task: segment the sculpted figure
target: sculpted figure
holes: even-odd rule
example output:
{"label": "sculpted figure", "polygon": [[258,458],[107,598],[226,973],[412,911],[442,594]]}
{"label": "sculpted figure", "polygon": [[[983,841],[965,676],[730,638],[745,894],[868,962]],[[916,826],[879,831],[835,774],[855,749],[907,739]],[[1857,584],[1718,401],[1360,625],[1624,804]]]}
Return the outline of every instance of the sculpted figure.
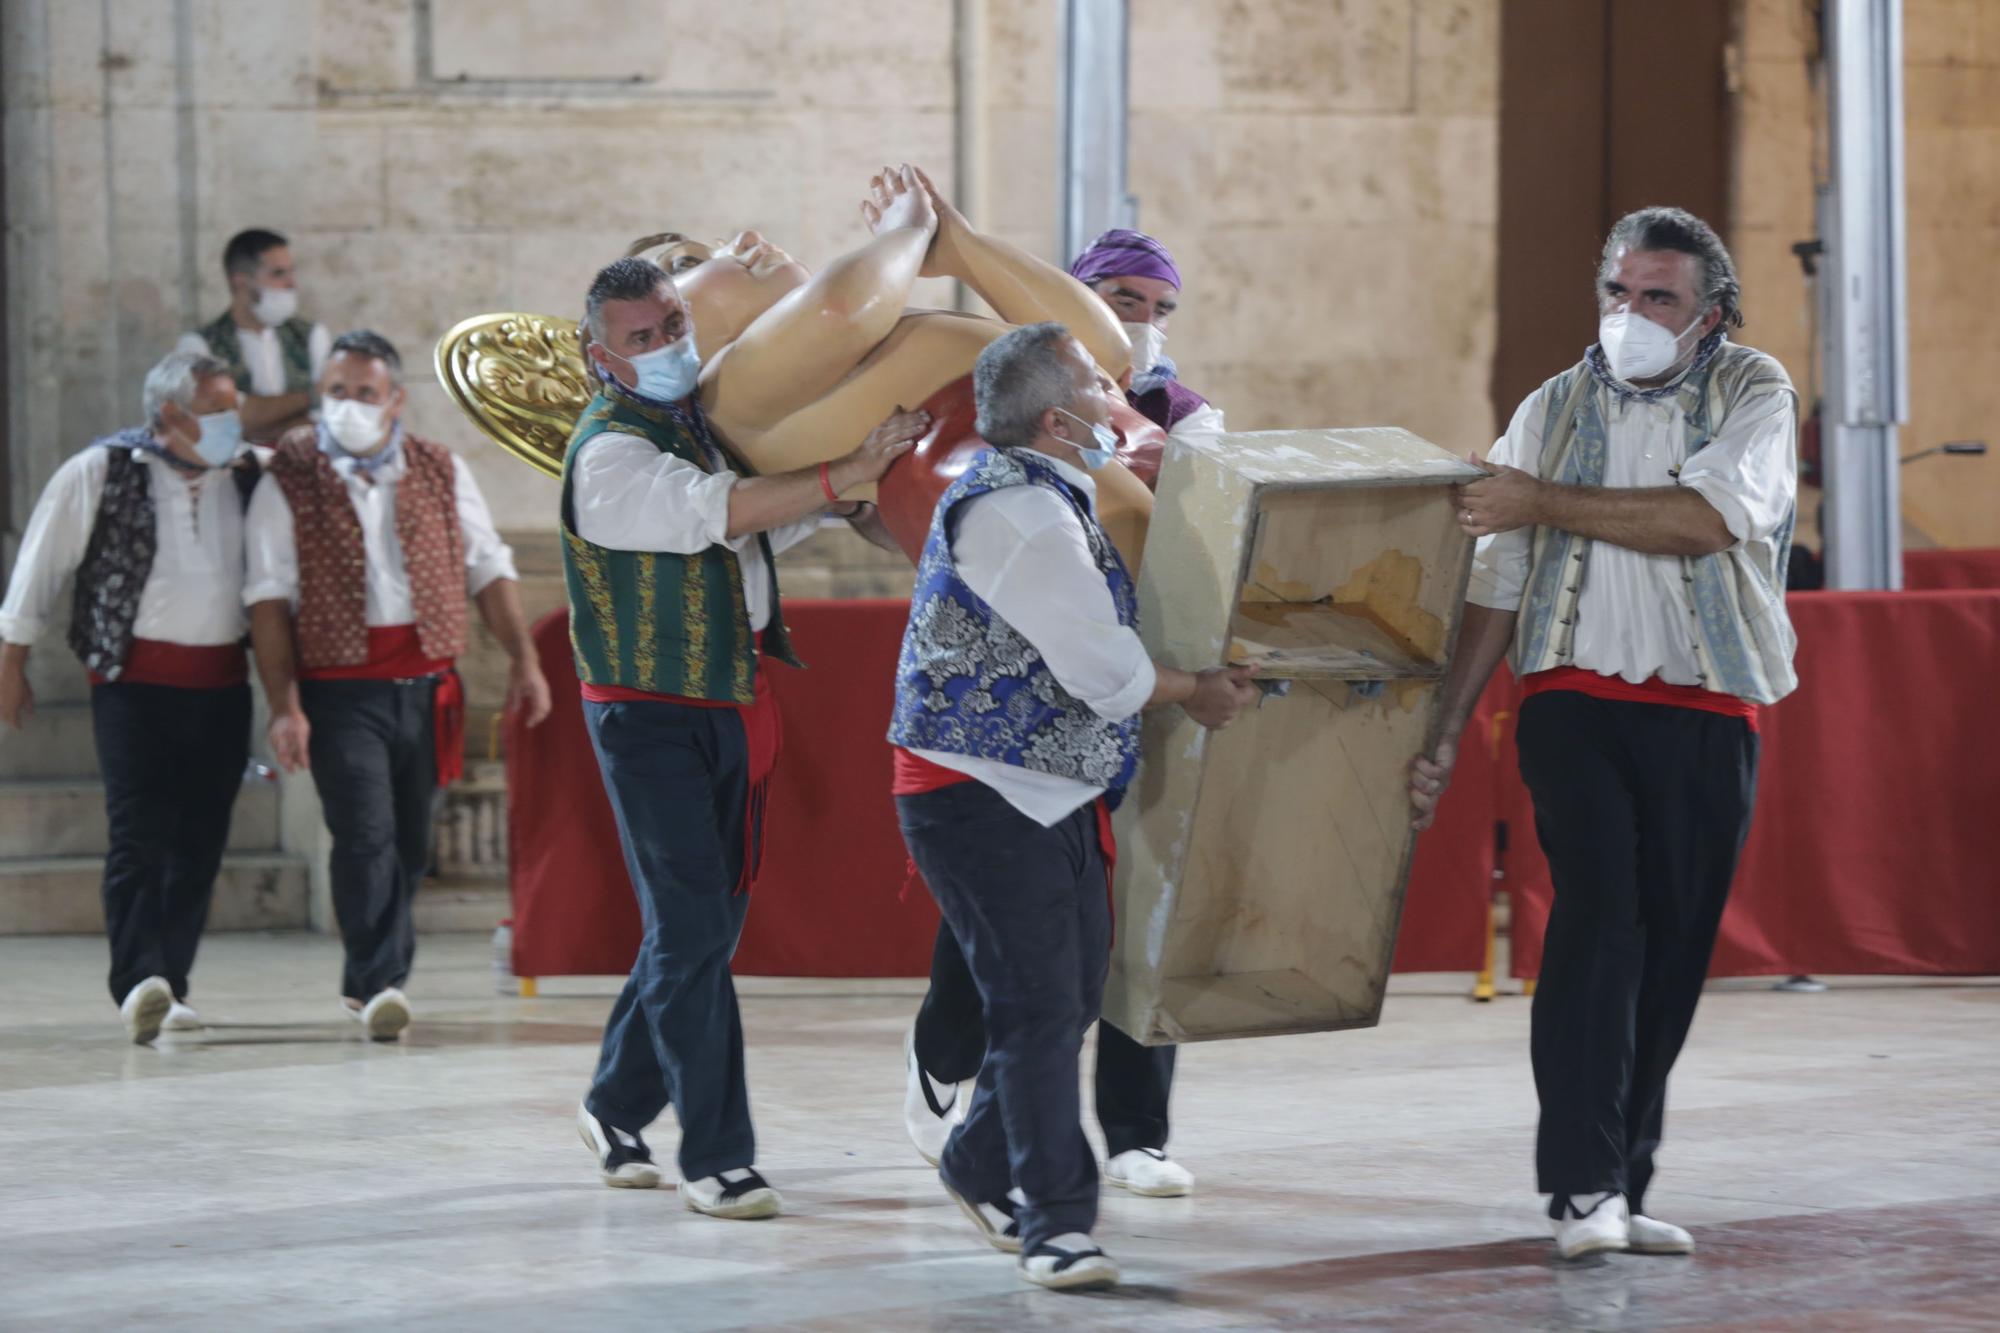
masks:
{"label": "sculpted figure", "polygon": [[[974,444],[970,371],[981,350],[1015,325],[1055,319],[1074,334],[1108,377],[1118,381],[1130,370],[1130,349],[1125,334],[1103,301],[1066,273],[1006,243],[976,231],[918,169],[908,165],[873,176],[861,209],[873,239],[814,273],[754,230],[715,248],[670,231],[638,242],[630,252],[656,260],[674,279],[691,313],[702,362],[699,401],[719,435],[758,473],[774,473],[832,460],[896,410],[921,404],[932,414],[933,431],[879,486],[883,517],[906,553],[921,549],[934,504]],[[1097,474],[1101,520],[1127,561],[1136,564],[1153,501],[1149,489],[1164,440],[1159,428],[1121,405],[1114,417],[1122,459]],[[909,307],[911,288],[920,276],[962,280],[1000,315],[999,320],[960,312]],[[878,500],[865,487],[843,499]]]}

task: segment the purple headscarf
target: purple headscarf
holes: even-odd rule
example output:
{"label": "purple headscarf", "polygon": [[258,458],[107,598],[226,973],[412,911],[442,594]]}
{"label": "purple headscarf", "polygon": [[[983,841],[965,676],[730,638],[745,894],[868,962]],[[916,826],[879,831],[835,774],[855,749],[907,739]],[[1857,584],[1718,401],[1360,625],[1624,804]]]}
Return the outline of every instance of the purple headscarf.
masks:
{"label": "purple headscarf", "polygon": [[1158,240],[1139,232],[1122,228],[1105,231],[1083,251],[1070,266],[1069,274],[1088,285],[1113,276],[1137,276],[1166,281],[1178,291],[1182,286],[1180,273],[1171,255]]}

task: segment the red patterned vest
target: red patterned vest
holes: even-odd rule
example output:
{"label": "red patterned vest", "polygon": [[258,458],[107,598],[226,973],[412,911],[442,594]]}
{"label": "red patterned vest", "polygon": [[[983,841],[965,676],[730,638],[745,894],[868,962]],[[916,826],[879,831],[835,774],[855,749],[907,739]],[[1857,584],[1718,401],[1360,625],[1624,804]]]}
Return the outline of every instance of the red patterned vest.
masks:
{"label": "red patterned vest", "polygon": [[[295,628],[299,664],[304,670],[357,665],[368,661],[364,538],[345,484],[319,446],[314,426],[303,425],[286,432],[267,469],[281,487],[293,516],[300,579]],[[467,627],[466,570],[456,506],[453,456],[446,448],[406,432],[403,437],[404,475],[396,484],[395,524],[414,609],[417,633],[426,658],[453,659],[464,650]]]}

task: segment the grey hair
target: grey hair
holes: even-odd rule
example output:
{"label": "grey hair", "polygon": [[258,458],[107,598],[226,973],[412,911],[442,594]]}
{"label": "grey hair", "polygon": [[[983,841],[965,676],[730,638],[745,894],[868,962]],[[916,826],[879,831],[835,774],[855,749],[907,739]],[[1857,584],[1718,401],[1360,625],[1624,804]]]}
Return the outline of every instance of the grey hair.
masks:
{"label": "grey hair", "polygon": [[1077,390],[1074,374],[1059,356],[1061,346],[1073,335],[1060,323],[1047,321],[1016,328],[987,346],[978,356],[973,372],[977,431],[989,444],[1003,448],[1030,447],[1040,432],[1042,415],[1050,409],[1064,407],[1074,400]]}
{"label": "grey hair", "polygon": [[1681,252],[1695,257],[1700,268],[1695,292],[1703,314],[1710,308],[1721,308],[1724,325],[1739,329],[1744,322],[1740,307],[1741,287],[1731,255],[1717,233],[1705,222],[1684,209],[1654,205],[1626,214],[1613,226],[1604,244],[1598,277],[1600,286],[1611,277],[1617,255],[1624,250]]}
{"label": "grey hair", "polygon": [[627,256],[608,264],[596,274],[587,292],[584,322],[592,339],[600,342],[604,339],[603,308],[607,302],[617,300],[642,300],[654,296],[663,285],[672,285],[669,276],[659,265],[648,259]]}
{"label": "grey hair", "polygon": [[224,362],[205,352],[176,351],[167,355],[148,372],[143,383],[142,406],[146,422],[158,425],[162,407],[170,402],[190,412],[199,384],[218,376],[228,376],[232,373]]}
{"label": "grey hair", "polygon": [[387,370],[393,386],[402,386],[402,359],[396,348],[386,338],[372,330],[360,329],[344,333],[334,340],[329,351],[328,359],[337,354],[346,353],[381,361]]}

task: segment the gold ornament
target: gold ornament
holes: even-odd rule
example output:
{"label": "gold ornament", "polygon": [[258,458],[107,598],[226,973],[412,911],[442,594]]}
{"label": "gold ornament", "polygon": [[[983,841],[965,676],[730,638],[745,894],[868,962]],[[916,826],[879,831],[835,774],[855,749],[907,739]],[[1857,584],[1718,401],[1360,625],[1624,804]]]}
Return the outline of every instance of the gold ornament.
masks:
{"label": "gold ornament", "polygon": [[578,325],[572,320],[529,313],[496,313],[471,317],[454,326],[436,346],[436,375],[453,401],[485,435],[509,453],[550,476],[559,477],[574,424],[596,392],[578,343]]}

